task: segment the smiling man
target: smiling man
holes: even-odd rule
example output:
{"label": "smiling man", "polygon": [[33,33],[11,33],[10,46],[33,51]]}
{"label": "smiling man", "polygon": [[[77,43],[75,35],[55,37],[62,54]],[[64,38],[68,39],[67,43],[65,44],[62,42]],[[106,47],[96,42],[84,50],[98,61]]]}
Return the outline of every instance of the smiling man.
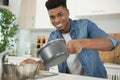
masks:
{"label": "smiling man", "polygon": [[111,37],[97,26],[95,23],[87,19],[85,19],[73,20],[69,18],[69,10],[67,9],[66,0],[48,0],[45,4],[46,7],[48,11],[48,14],[50,18],[52,25],[57,29],[51,33],[48,40],[49,41],[56,39],[62,38],[66,40],[67,45],[66,46],[68,49],[70,55],[67,60],[62,63],[58,65],[59,72],[66,73],[81,75],[91,76],[96,77],[106,78],[107,76],[107,74],[104,66],[100,59],[98,51],[110,51],[116,48],[118,44],[118,41],[115,39]]}

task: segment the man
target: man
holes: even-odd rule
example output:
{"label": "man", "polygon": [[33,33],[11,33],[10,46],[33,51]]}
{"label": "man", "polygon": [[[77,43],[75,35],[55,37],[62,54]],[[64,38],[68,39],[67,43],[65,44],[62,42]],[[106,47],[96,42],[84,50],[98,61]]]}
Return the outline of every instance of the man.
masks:
{"label": "man", "polygon": [[98,51],[110,51],[116,48],[118,44],[117,40],[111,37],[102,30],[93,22],[87,19],[73,20],[69,18],[69,10],[67,9],[66,0],[48,0],[45,5],[48,11],[48,12],[52,25],[57,29],[51,33],[49,38],[48,41],[55,40],[53,39],[63,38],[65,39],[67,43],[67,47],[70,54],[70,55],[67,60],[62,63],[58,65],[59,72],[66,73],[68,73],[80,75],[84,75],[96,77],[106,78],[107,76],[107,74],[105,68],[102,63],[99,56]]}

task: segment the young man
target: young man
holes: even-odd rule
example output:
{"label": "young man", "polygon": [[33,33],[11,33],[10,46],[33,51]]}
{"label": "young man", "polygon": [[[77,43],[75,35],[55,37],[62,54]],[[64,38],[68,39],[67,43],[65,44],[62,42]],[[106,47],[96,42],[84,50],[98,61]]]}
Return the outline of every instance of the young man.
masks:
{"label": "young man", "polygon": [[116,48],[118,44],[118,41],[115,39],[111,37],[102,30],[93,22],[87,19],[73,20],[69,18],[69,10],[67,9],[66,0],[48,0],[45,4],[48,11],[48,12],[52,25],[57,29],[51,33],[50,36],[48,40],[49,41],[60,38],[64,38],[65,39],[67,43],[67,47],[70,54],[70,55],[67,60],[62,63],[58,65],[59,72],[66,73],[68,73],[80,75],[84,75],[96,77],[106,78],[107,76],[107,74],[104,66],[100,59],[99,55],[98,50],[101,51],[110,51]]}

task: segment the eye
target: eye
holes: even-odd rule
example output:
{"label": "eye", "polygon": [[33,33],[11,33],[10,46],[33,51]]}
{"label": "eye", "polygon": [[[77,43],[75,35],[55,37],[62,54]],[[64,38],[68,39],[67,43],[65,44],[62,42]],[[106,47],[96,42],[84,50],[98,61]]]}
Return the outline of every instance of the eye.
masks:
{"label": "eye", "polygon": [[50,16],[50,19],[54,19],[55,17],[54,16]]}
{"label": "eye", "polygon": [[61,17],[65,14],[61,13],[57,15],[59,16],[57,17]]}

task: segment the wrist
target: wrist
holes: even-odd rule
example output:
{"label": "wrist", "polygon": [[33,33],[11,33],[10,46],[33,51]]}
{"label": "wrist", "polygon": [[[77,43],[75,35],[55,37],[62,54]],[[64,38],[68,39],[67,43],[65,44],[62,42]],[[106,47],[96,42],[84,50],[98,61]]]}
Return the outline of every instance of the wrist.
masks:
{"label": "wrist", "polygon": [[80,39],[79,41],[80,45],[82,48],[86,48],[86,47],[87,43],[86,45],[87,41],[86,39]]}

